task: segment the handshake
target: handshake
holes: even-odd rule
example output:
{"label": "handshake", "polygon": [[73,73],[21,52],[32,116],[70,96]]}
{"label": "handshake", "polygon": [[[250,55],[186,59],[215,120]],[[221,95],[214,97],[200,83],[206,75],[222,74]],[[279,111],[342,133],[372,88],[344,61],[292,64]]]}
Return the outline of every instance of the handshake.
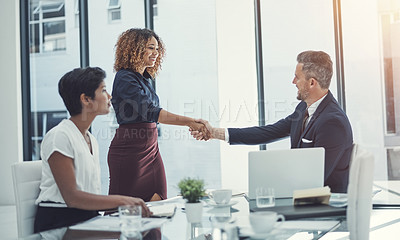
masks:
{"label": "handshake", "polygon": [[213,128],[208,121],[201,119],[196,119],[191,123],[189,125],[189,130],[194,138],[198,140],[202,140],[206,141],[210,139],[217,139],[224,140],[225,138],[225,133],[223,128]]}

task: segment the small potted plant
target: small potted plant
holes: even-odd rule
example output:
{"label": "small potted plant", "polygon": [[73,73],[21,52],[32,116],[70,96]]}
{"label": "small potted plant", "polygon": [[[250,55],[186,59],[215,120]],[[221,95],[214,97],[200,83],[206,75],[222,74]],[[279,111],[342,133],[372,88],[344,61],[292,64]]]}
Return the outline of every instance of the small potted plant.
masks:
{"label": "small potted plant", "polygon": [[188,222],[194,223],[201,222],[202,217],[203,205],[200,201],[201,197],[203,197],[205,193],[204,185],[204,181],[199,179],[195,179],[187,177],[181,180],[178,184],[182,197],[187,200],[185,206],[186,215]]}

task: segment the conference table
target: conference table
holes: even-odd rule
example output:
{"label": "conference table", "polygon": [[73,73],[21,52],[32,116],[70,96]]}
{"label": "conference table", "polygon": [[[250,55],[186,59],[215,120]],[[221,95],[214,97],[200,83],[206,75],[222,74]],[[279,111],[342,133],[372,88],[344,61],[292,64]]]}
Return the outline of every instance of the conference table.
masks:
{"label": "conference table", "polygon": [[[184,200],[180,198],[176,198],[160,204],[175,204],[177,208],[173,217],[169,219],[164,219],[165,222],[159,227],[143,232],[143,239],[197,239],[228,239],[225,234],[228,230],[240,239],[253,239],[250,237],[261,237],[252,232],[249,220],[249,202],[243,194],[232,198],[231,202],[233,206],[219,207],[210,206],[205,199],[203,210],[202,223],[187,223],[186,216],[184,210]],[[297,221],[286,221],[280,224],[269,233],[262,237],[270,239],[287,239],[297,235],[302,237],[299,239],[318,239],[339,226],[344,217],[334,218],[301,220]],[[105,230],[108,226],[94,226],[92,230],[78,227],[84,224],[74,226],[52,230],[30,236],[25,239],[119,239],[120,235],[119,231],[115,229]]]}
{"label": "conference table", "polygon": [[[234,236],[238,239],[289,239],[293,240],[300,239],[320,239],[324,240],[335,239],[349,239],[345,214],[341,216],[331,216],[312,218],[305,218],[293,220],[288,220],[278,224],[271,232],[262,236],[253,232],[249,220],[250,208],[251,204],[244,194],[240,194],[232,198],[230,206],[222,207],[216,207],[204,199],[202,223],[189,223],[186,218],[183,198],[177,197],[157,203],[152,202],[151,205],[173,204],[177,207],[174,216],[168,219],[154,218],[155,227],[142,232],[143,239],[157,239],[172,240],[188,239],[192,240],[231,239],[227,236]],[[370,239],[397,239],[400,234],[400,181],[386,182],[388,181],[374,182],[374,189],[381,189],[373,199],[374,205],[371,216]],[[78,225],[42,232],[23,239],[122,239],[118,228],[109,228],[108,223],[103,221],[104,226],[93,226],[85,222]],[[277,200],[277,205],[291,202],[287,200],[281,202]],[[119,219],[114,216],[113,224]],[[102,220],[107,217],[113,218],[105,215]],[[93,227],[91,230],[87,226]]]}

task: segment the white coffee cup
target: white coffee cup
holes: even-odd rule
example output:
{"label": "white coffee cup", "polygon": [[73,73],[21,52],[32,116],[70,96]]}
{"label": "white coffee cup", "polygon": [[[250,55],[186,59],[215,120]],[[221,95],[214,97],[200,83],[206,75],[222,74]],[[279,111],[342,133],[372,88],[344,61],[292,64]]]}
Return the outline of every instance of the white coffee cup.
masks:
{"label": "white coffee cup", "polygon": [[221,189],[219,190],[215,190],[210,193],[210,197],[214,200],[216,204],[227,204],[230,202],[232,195],[232,190],[228,189]]}
{"label": "white coffee cup", "polygon": [[277,221],[280,220],[282,221],[279,224],[279,225],[283,223],[285,219],[284,216],[271,211],[261,211],[257,212],[251,212],[249,217],[251,226],[254,232],[257,233],[266,233],[270,231],[277,225]]}

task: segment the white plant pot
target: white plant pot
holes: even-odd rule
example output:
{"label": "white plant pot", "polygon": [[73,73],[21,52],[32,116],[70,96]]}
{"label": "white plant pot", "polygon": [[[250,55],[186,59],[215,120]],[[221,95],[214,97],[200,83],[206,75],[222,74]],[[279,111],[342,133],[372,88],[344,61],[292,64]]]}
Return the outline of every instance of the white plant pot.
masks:
{"label": "white plant pot", "polygon": [[198,223],[202,221],[203,205],[202,201],[198,203],[185,203],[185,209],[187,220],[188,222],[193,223]]}

